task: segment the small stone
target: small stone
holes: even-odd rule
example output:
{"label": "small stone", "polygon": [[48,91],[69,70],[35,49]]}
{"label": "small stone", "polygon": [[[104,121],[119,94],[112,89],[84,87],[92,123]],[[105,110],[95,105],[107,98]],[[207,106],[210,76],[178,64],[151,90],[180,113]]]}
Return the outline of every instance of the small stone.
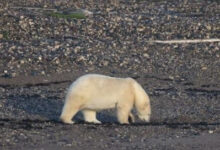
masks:
{"label": "small stone", "polygon": [[73,145],[71,144],[66,144],[67,147],[71,147]]}
{"label": "small stone", "polygon": [[174,80],[174,77],[172,76],[167,77],[172,80]]}
{"label": "small stone", "polygon": [[88,10],[83,9],[82,12],[85,14],[83,15],[90,16],[88,15],[93,15],[93,12],[92,12]]}
{"label": "small stone", "polygon": [[145,29],[144,25],[143,27],[138,27],[137,30],[139,32],[141,32],[145,30]]}
{"label": "small stone", "polygon": [[60,63],[59,59],[56,59],[55,63],[58,64]]}
{"label": "small stone", "polygon": [[0,34],[0,39],[4,38],[3,37],[3,34]]}
{"label": "small stone", "polygon": [[142,55],[146,58],[150,58],[149,54],[145,53]]}
{"label": "small stone", "polygon": [[20,63],[23,64],[24,64],[24,60],[21,60]]}
{"label": "small stone", "polygon": [[30,26],[34,25],[34,23],[32,19],[29,20],[29,25],[32,25]]}
{"label": "small stone", "polygon": [[206,27],[209,31],[210,30],[212,29],[211,25],[207,25]]}
{"label": "small stone", "polygon": [[107,13],[108,12],[112,11],[112,8],[106,8]]}
{"label": "small stone", "polygon": [[212,130],[207,131],[210,133],[208,134],[213,134],[215,132]]}
{"label": "small stone", "polygon": [[108,66],[109,62],[108,61],[104,61],[103,64],[104,66]]}
{"label": "small stone", "polygon": [[82,48],[80,46],[76,46],[74,50],[74,53],[76,53]]}
{"label": "small stone", "polygon": [[45,71],[42,71],[41,74],[44,75],[45,75]]}
{"label": "small stone", "polygon": [[41,55],[40,57],[39,55],[38,60],[41,61],[42,59]]}
{"label": "small stone", "polygon": [[60,48],[60,45],[55,45],[55,49],[56,49]]}
{"label": "small stone", "polygon": [[87,59],[83,56],[80,56],[78,59],[78,61],[85,61]]}
{"label": "small stone", "polygon": [[12,77],[15,77],[16,75],[16,73],[12,73]]}
{"label": "small stone", "polygon": [[207,70],[207,68],[208,67],[204,66],[203,65],[202,70]]}
{"label": "small stone", "polygon": [[139,17],[138,15],[138,20],[141,20],[142,18],[141,14]]}

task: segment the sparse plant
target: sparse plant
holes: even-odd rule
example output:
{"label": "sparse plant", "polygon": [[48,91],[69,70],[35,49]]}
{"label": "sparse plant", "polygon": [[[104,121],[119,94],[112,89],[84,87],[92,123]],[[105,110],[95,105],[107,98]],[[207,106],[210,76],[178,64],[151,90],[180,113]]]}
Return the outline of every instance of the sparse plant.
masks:
{"label": "sparse plant", "polygon": [[65,14],[57,12],[56,12],[49,13],[50,16],[59,18],[70,19],[85,19],[86,17],[83,13],[77,12],[75,13]]}

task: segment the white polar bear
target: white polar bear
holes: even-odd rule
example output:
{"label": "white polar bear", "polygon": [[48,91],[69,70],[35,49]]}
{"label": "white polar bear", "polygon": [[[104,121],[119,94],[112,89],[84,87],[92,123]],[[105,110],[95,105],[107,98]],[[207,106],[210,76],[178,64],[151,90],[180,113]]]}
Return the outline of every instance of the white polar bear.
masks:
{"label": "white polar bear", "polygon": [[124,124],[129,124],[128,118],[129,120],[129,116],[134,123],[134,118],[131,112],[134,105],[138,113],[138,117],[142,120],[149,122],[151,113],[150,101],[148,96],[140,85],[134,79],[130,78],[118,78],[101,75],[95,74],[89,74],[83,76],[79,78],[71,85],[69,89],[66,97],[65,102],[60,119],[62,122],[71,124],[75,122],[72,121],[73,116],[79,111],[82,111],[84,118],[86,122],[97,123],[102,123],[96,119],[96,111],[113,108],[117,108],[117,116],[119,123]]}

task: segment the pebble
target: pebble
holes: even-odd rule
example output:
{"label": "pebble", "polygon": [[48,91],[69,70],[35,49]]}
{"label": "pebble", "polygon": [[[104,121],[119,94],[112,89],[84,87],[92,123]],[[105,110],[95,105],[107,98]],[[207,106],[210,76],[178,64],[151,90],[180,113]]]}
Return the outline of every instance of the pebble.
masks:
{"label": "pebble", "polygon": [[[190,72],[196,77],[197,73],[193,74],[193,70],[213,70],[217,67],[217,63],[219,56],[217,48],[219,47],[218,43],[204,44],[201,46],[197,44],[191,45],[174,44],[168,45],[153,44],[149,45],[148,41],[153,40],[161,40],[182,39],[191,39],[211,37],[217,37],[217,33],[218,27],[216,23],[210,24],[210,20],[215,20],[218,16],[215,14],[208,17],[194,19],[193,17],[185,17],[175,14],[171,14],[163,8],[172,9],[173,12],[178,12],[181,7],[182,13],[186,11],[186,7],[182,7],[182,3],[178,3],[178,7],[173,8],[173,4],[169,2],[165,4],[156,3],[153,10],[150,5],[145,4],[149,2],[143,2],[132,5],[127,3],[115,6],[97,4],[90,7],[86,4],[82,7],[81,12],[90,16],[85,19],[65,19],[42,15],[44,11],[40,12],[33,9],[28,10],[24,9],[14,9],[2,10],[4,15],[0,20],[3,24],[0,34],[0,39],[5,38],[2,36],[8,36],[11,42],[5,41],[0,44],[1,51],[0,58],[0,69],[9,71],[4,74],[7,76],[16,76],[25,74],[30,75],[34,73],[30,70],[35,70],[35,74],[52,74],[56,72],[74,71],[78,68],[86,67],[89,73],[91,67],[94,72],[105,67],[113,68],[120,65],[123,68],[117,67],[118,71],[122,69],[124,73],[134,70],[138,70],[139,72],[169,74],[182,77],[183,72]],[[207,60],[199,58],[209,58],[213,56],[212,63],[206,66],[199,68]],[[184,60],[191,56],[195,58],[192,62]],[[187,8],[187,13],[194,7],[194,3],[191,8]],[[206,13],[213,14],[210,8]],[[214,11],[217,5],[211,5]],[[45,6],[50,7],[50,5],[46,1]],[[104,56],[111,57],[105,61]],[[10,32],[4,32],[10,29]],[[7,63],[7,70],[5,66]],[[204,51],[205,48],[208,52]],[[162,16],[157,14],[163,14]],[[195,66],[188,69],[191,66]]]}
{"label": "pebble", "polygon": [[145,53],[142,55],[146,58],[150,58],[149,54]]}
{"label": "pebble", "polygon": [[212,130],[207,131],[210,133],[208,134],[213,134],[215,132]]}
{"label": "pebble", "polygon": [[202,70],[207,70],[208,69],[205,65],[204,67],[203,65]]}

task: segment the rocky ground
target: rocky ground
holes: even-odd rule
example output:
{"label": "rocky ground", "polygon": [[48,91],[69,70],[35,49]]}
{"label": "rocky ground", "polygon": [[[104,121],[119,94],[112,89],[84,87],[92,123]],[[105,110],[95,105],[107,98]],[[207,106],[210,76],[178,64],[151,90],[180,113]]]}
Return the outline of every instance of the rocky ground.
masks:
{"label": "rocky ground", "polygon": [[[166,44],[154,43],[153,40],[200,39],[219,39],[220,4],[218,0],[171,0],[167,1],[157,0],[131,0],[109,1],[99,0],[78,1],[56,0],[13,0],[2,0],[0,4],[0,125],[0,149],[121,149],[218,149],[220,145],[220,55],[220,42],[177,44]],[[137,119],[137,123],[129,125],[118,125],[113,110],[100,112],[97,117],[105,124],[101,125],[85,124],[80,113],[75,117],[79,124],[69,125],[60,124],[57,120],[60,115],[67,87],[78,77],[87,73],[99,73],[119,77],[133,77],[142,85],[150,96],[152,108],[152,121],[146,124]],[[75,13],[80,14],[79,18],[71,15]]]}

